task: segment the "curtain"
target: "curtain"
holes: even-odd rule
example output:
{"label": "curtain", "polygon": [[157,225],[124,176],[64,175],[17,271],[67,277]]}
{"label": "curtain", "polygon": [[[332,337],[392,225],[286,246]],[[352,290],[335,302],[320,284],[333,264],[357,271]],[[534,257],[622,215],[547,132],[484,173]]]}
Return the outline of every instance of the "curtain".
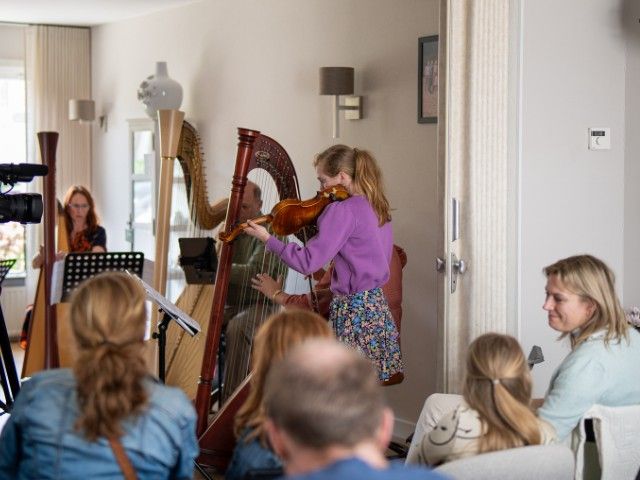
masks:
{"label": "curtain", "polygon": [[28,116],[27,120],[28,156],[30,162],[40,162],[40,154],[35,133],[41,131],[56,131],[60,134],[57,151],[56,192],[59,199],[70,185],[81,184],[90,188],[91,172],[91,125],[68,121],[68,99],[91,99],[90,29],[86,28],[47,26],[38,25],[27,27],[25,44],[26,56],[27,106]]}
{"label": "curtain", "polygon": [[[60,200],[70,185],[81,184],[90,188],[91,172],[91,125],[68,121],[68,99],[91,99],[90,29],[86,28],[47,26],[36,25],[25,28],[25,65],[27,101],[27,158],[29,163],[41,163],[41,158],[36,133],[40,131],[55,131],[60,133],[56,154],[56,195]],[[32,258],[42,241],[42,228],[28,229],[27,250],[27,259]],[[27,294],[30,298],[34,296],[36,276],[32,273],[28,259]],[[42,193],[42,181],[33,182],[32,188]]]}

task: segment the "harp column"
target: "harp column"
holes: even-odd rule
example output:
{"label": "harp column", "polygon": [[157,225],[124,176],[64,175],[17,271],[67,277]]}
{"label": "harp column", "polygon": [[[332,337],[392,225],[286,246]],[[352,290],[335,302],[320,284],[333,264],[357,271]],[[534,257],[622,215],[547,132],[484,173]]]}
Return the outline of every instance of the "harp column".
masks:
{"label": "harp column", "polygon": [[[169,236],[170,228],[170,213],[171,209],[174,162],[177,152],[184,116],[184,112],[176,110],[158,110],[158,117],[161,161],[156,226],[156,234],[155,261],[153,281],[155,289],[163,295],[166,293]],[[152,326],[156,327],[158,314],[155,310],[152,319]]]}

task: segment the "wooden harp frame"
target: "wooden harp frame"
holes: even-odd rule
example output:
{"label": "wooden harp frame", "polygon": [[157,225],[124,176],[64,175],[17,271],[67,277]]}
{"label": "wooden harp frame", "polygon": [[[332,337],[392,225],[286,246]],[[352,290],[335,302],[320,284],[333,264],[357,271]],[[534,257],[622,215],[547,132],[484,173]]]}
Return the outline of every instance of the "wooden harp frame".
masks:
{"label": "wooden harp frame", "polygon": [[[212,384],[223,323],[225,301],[227,294],[234,246],[232,242],[223,244],[220,252],[213,297],[213,301],[202,366],[195,402],[198,417],[197,428],[201,452],[198,458],[198,464],[224,470],[227,464],[235,443],[233,435],[233,418],[238,408],[242,403],[242,395],[233,395],[217,414],[209,427],[208,422]],[[300,198],[299,184],[291,159],[279,143],[255,130],[238,128],[238,144],[236,160],[225,224],[225,232],[231,232],[238,218],[249,171],[259,167],[264,170],[273,178],[279,198]],[[247,379],[235,392],[246,392]]]}
{"label": "wooden harp frame", "polygon": [[41,370],[60,366],[60,354],[69,355],[65,348],[61,353],[58,347],[58,327],[57,316],[66,317],[66,306],[51,304],[52,274],[56,252],[55,229],[57,220],[58,226],[57,250],[64,251],[69,251],[69,244],[64,211],[59,212],[56,196],[56,150],[59,136],[58,132],[38,132],[37,135],[43,164],[48,166],[48,175],[44,178],[43,193],[44,214],[43,218],[44,240],[44,258],[40,271],[28,333],[28,342],[23,363],[22,377],[28,377]]}

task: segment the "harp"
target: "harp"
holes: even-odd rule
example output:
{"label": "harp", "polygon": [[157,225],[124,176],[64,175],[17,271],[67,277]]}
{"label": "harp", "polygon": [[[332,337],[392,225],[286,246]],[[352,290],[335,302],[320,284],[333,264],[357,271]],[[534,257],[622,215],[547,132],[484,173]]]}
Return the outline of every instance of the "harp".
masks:
{"label": "harp", "polygon": [[[237,410],[246,397],[248,381],[244,380],[208,424],[214,371],[223,325],[225,304],[228,293],[234,247],[233,243],[223,243],[220,251],[208,331],[195,403],[198,416],[197,430],[201,453],[197,461],[201,468],[213,468],[219,471],[225,471],[235,444],[233,433],[233,419]],[[298,181],[291,159],[279,143],[255,130],[238,128],[238,146],[235,167],[225,225],[225,233],[229,233],[233,228],[239,216],[241,204],[249,172],[256,169],[264,170],[274,182],[279,199],[300,197]]]}
{"label": "harp", "polygon": [[[206,334],[213,295],[213,285],[186,285],[176,301],[176,305],[201,324],[202,330],[200,335],[191,337],[173,323],[169,324],[167,336],[165,382],[169,385],[180,387],[191,399],[195,398],[197,380],[204,351],[204,338]],[[204,169],[204,157],[201,146],[201,141],[197,131],[188,121],[182,121],[176,156],[183,175],[189,212],[190,222],[189,236],[198,237],[218,226],[225,218],[228,200],[224,198],[209,204]],[[167,224],[169,223],[170,210],[166,208],[158,211],[158,217],[164,217]],[[156,252],[156,258],[169,255],[166,249]],[[167,125],[160,122],[160,134],[162,139]]]}
{"label": "harp", "polygon": [[53,264],[55,260],[56,244],[55,239],[56,220],[58,225],[57,236],[57,251],[69,251],[68,234],[64,214],[56,200],[55,183],[56,149],[59,134],[55,132],[37,132],[42,159],[42,163],[48,166],[49,172],[44,181],[44,241],[45,249],[44,262],[40,270],[32,314],[28,332],[28,342],[22,369],[22,378],[27,377],[41,370],[70,365],[71,361],[65,348],[59,349],[58,337],[63,338],[68,334],[65,322],[57,322],[58,318],[66,318],[67,304],[61,304],[55,305],[51,304],[51,288]]}

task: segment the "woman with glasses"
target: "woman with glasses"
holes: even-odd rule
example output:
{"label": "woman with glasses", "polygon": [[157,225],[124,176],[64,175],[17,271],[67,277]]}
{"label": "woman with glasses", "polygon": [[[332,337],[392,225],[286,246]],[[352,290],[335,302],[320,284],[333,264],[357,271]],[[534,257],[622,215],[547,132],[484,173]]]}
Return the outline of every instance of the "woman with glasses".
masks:
{"label": "woman with glasses", "polygon": [[[98,218],[95,211],[95,203],[90,193],[85,187],[78,185],[74,185],[67,190],[64,199],[64,214],[69,241],[70,252],[74,253],[83,252],[106,252],[106,232],[104,228],[98,224]],[[41,246],[40,251],[33,259],[32,264],[33,268],[41,268],[43,261],[43,247]]]}
{"label": "woman with glasses", "polygon": [[[64,199],[64,214],[69,244],[69,252],[73,253],[86,252],[106,252],[106,230],[98,224],[94,201],[90,193],[84,186],[74,185],[67,190]],[[26,307],[24,319],[20,337],[20,344],[23,349],[27,349],[29,326],[33,309],[33,303]],[[37,269],[42,267],[44,260],[44,248],[41,244],[38,254],[32,259],[32,268]],[[65,252],[57,252],[56,259],[64,258]]]}

